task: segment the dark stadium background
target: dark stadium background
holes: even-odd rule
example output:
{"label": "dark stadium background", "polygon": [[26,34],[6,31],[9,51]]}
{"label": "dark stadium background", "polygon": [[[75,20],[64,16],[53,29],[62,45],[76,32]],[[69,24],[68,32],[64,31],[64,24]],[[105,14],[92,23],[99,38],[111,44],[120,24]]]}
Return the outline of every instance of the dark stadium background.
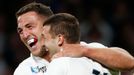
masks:
{"label": "dark stadium background", "polygon": [[[26,4],[27,4],[34,1],[36,2],[40,2],[49,6],[50,6],[54,13],[65,12],[75,15],[78,19],[80,23],[81,31],[81,40],[83,40],[90,43],[91,42],[98,42],[103,44],[109,47],[111,46],[120,47],[125,49],[131,54],[134,56],[134,7],[134,1],[132,0],[0,0],[0,75],[12,75],[14,71],[14,70],[20,62],[29,56],[30,54],[26,47],[22,44],[16,31],[16,27],[17,25],[15,15],[15,13],[18,9]],[[126,73],[122,73],[122,75],[129,75]],[[4,71],[7,74],[3,74]]]}

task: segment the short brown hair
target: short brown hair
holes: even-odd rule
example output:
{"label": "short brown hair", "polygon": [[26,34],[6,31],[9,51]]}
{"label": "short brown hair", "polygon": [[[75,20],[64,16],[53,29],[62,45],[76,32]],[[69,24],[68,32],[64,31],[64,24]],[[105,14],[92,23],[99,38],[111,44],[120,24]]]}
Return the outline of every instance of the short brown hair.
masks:
{"label": "short brown hair", "polygon": [[72,15],[71,14],[63,13],[60,13],[56,14],[50,17],[44,22],[44,26],[49,25],[50,25],[50,31],[49,31],[51,35],[52,33],[52,37],[54,37],[59,34],[65,35],[64,36],[65,38],[67,43],[78,43],[80,40],[80,29],[78,20]]}
{"label": "short brown hair", "polygon": [[53,13],[51,9],[49,9],[51,8],[45,5],[40,3],[33,2],[31,3],[30,3],[26,5],[19,9],[16,13],[16,17],[20,17],[19,16],[30,11],[33,11],[41,15],[49,17],[49,16],[53,15]]}

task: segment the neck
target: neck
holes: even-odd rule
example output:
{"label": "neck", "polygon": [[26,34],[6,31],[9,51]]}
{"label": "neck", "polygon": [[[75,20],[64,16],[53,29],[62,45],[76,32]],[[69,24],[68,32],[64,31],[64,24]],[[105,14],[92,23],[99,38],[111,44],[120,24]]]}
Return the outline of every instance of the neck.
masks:
{"label": "neck", "polygon": [[51,57],[48,51],[47,53],[42,56],[41,58],[42,58],[48,61],[49,63],[51,61]]}
{"label": "neck", "polygon": [[43,58],[49,62],[51,61],[51,56],[48,54]]}
{"label": "neck", "polygon": [[63,50],[67,50],[70,49],[68,50],[73,49],[81,46],[80,45],[79,43],[78,43],[74,43],[76,44],[65,44],[62,46]]}

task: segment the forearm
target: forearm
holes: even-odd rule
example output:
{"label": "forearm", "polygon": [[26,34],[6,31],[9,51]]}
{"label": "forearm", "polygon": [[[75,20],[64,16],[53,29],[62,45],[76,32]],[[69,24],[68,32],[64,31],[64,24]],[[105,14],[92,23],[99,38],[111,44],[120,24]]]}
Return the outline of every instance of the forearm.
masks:
{"label": "forearm", "polygon": [[130,70],[134,68],[134,58],[127,52],[120,48],[89,48],[89,50],[86,50],[84,53],[84,55],[99,62],[109,68],[116,70]]}

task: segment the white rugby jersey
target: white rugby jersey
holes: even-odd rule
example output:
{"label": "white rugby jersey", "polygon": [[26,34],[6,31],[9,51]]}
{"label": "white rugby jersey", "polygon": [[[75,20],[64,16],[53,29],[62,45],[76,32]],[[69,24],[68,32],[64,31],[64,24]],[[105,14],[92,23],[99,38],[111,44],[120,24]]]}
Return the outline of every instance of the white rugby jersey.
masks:
{"label": "white rugby jersey", "polygon": [[39,57],[36,57],[31,54],[31,56],[23,61],[23,63],[22,61],[16,69],[14,73],[14,75],[44,75],[44,73],[45,73],[47,68],[49,64],[50,63],[46,60]]}
{"label": "white rugby jersey", "polygon": [[[48,61],[39,57],[36,57],[31,54],[31,56],[23,61],[23,63],[22,61],[16,69],[14,73],[14,75],[47,75],[45,73],[48,67],[49,63]],[[101,44],[97,43],[92,43],[86,44],[85,42],[81,42],[81,45],[89,47],[87,46],[93,47],[102,48],[106,47]],[[82,57],[82,60],[84,61],[88,59],[84,57]],[[65,58],[65,60],[69,59],[71,58]],[[87,61],[91,61],[93,60],[89,60]],[[83,73],[82,75],[84,75]],[[84,60],[83,59],[84,58]]]}
{"label": "white rugby jersey", "polygon": [[[111,75],[111,74],[108,69],[105,68],[98,63],[88,58],[84,57],[78,58],[65,57],[61,57],[53,60],[52,61],[49,65],[49,66],[45,75]],[[92,47],[101,48],[105,48],[105,46],[102,46],[104,45],[98,43],[94,43],[86,44],[85,42],[81,42],[81,45],[85,46],[89,47],[88,46]]]}
{"label": "white rugby jersey", "polygon": [[111,75],[111,74],[108,69],[107,69],[103,67],[98,63],[92,60],[85,57],[78,58],[64,57],[59,57],[61,58],[57,58],[53,60],[52,61],[49,65],[48,70],[47,68],[46,74],[43,75]]}

